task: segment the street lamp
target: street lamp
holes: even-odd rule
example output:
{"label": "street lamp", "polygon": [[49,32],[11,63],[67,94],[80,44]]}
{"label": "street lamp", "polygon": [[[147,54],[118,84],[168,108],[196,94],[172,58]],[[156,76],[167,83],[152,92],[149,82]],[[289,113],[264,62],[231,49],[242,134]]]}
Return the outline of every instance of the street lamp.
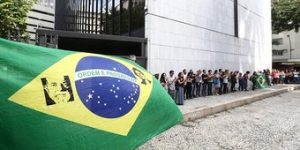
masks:
{"label": "street lamp", "polygon": [[290,55],[290,59],[292,59],[292,54],[291,41],[290,35],[287,35],[287,36],[289,40],[289,49]]}

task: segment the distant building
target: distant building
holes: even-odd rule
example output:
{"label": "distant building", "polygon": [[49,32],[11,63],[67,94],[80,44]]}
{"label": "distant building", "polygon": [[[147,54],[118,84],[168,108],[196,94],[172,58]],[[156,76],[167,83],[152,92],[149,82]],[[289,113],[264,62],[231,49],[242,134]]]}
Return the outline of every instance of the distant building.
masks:
{"label": "distant building", "polygon": [[28,16],[26,20],[27,26],[27,30],[26,30],[29,34],[30,39],[30,43],[35,43],[36,37],[36,29],[38,28],[42,29],[53,30],[54,28],[54,16],[55,0],[39,0],[37,4],[35,4],[28,14]]}
{"label": "distant building", "polygon": [[281,69],[293,67],[300,68],[300,32],[296,33],[293,29],[292,31],[281,32],[281,33],[272,35],[272,52],[273,68],[276,68]]}
{"label": "distant building", "polygon": [[147,68],[150,72],[155,73],[167,72],[172,69],[178,72],[184,69],[217,69],[221,68],[225,69],[247,71],[261,70],[272,67],[271,24],[271,0],[194,0],[190,1],[184,0],[57,0],[55,10],[55,29],[51,31],[41,30],[38,31],[38,44],[43,46],[52,45],[59,48],[73,50],[113,55],[126,56],[135,55],[137,62]]}

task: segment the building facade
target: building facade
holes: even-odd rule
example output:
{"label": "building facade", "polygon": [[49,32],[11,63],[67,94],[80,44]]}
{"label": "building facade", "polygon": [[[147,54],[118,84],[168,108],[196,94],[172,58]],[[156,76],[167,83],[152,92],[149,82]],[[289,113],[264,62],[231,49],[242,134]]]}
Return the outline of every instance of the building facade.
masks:
{"label": "building facade", "polygon": [[272,58],[273,64],[273,68],[281,69],[286,68],[293,67],[300,68],[300,42],[299,44],[300,38],[300,32],[296,33],[293,29],[292,31],[281,32],[281,33],[272,35],[272,54],[273,54]]}
{"label": "building facade", "polygon": [[220,68],[233,70],[248,71],[260,70],[272,67],[271,34],[271,0],[199,0],[192,0],[188,1],[176,0],[169,1],[165,0],[60,0],[56,1],[55,20],[55,31],[51,32],[47,31],[40,31],[38,36],[51,35],[57,37],[57,42],[58,48],[115,55],[128,56],[132,54],[143,60],[141,64],[151,72],[156,73],[166,72],[172,69],[177,72],[183,69],[218,69]]}
{"label": "building facade", "polygon": [[271,0],[265,0],[196,0],[185,1],[177,0],[167,1],[165,0],[149,0],[147,4],[146,24],[146,28],[145,32],[148,39],[148,69],[152,72],[165,72],[171,69],[178,71],[184,69],[216,69],[220,68],[233,70],[250,71],[266,69],[271,67]]}
{"label": "building facade", "polygon": [[29,12],[27,16],[28,16],[26,20],[27,28],[26,32],[27,31],[29,35],[29,42],[31,43],[35,43],[36,39],[36,31],[38,28],[42,29],[53,30],[54,28],[54,22],[55,16],[54,18],[55,10],[54,12],[55,4],[55,0],[39,0],[33,7]]}

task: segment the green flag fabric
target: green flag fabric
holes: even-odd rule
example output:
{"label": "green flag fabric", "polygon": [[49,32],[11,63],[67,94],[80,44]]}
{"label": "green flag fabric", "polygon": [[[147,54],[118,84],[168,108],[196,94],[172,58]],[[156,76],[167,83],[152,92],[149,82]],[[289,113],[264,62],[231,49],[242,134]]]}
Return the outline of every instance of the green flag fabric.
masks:
{"label": "green flag fabric", "polygon": [[254,84],[255,84],[257,88],[262,89],[269,87],[268,86],[267,82],[265,81],[267,81],[265,75],[261,74],[262,73],[257,73],[257,75],[255,77]]}
{"label": "green flag fabric", "polygon": [[182,121],[182,115],[172,99],[153,76],[141,67],[131,61],[117,57],[45,48],[27,44],[14,42],[0,39],[0,150],[13,149],[26,149],[30,150],[51,149],[51,150],[70,149],[86,150],[91,149],[134,149],[153,137],[178,123]]}

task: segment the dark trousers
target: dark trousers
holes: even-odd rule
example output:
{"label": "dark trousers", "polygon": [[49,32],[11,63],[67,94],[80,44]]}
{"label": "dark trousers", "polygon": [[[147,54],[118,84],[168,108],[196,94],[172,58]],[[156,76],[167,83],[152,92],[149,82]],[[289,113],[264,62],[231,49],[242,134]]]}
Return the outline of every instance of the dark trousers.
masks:
{"label": "dark trousers", "polygon": [[171,96],[174,101],[175,99],[176,90],[172,90],[168,89],[168,92],[170,96]]}
{"label": "dark trousers", "polygon": [[186,99],[186,97],[185,97],[187,93],[187,86],[185,84],[183,88],[184,88],[184,99]]}
{"label": "dark trousers", "polygon": [[256,82],[251,82],[253,83],[252,88],[253,92],[256,88]]}
{"label": "dark trousers", "polygon": [[279,78],[274,78],[273,80],[273,84],[278,84]]}
{"label": "dark trousers", "polygon": [[267,75],[265,75],[265,79],[267,84],[269,85],[267,86],[271,86],[269,83],[269,79]]}
{"label": "dark trousers", "polygon": [[223,92],[224,94],[228,93],[228,83],[223,83]]}
{"label": "dark trousers", "polygon": [[208,85],[208,94],[209,96],[212,95],[212,82],[209,82]]}
{"label": "dark trousers", "polygon": [[208,84],[207,83],[203,83],[202,90],[202,96],[207,96],[207,88]]}
{"label": "dark trousers", "polygon": [[192,83],[190,83],[188,82],[186,86],[187,89],[186,94],[186,99],[191,99],[192,97]]}
{"label": "dark trousers", "polygon": [[243,90],[246,91],[248,90],[248,80],[247,79],[243,79]]}
{"label": "dark trousers", "polygon": [[192,83],[192,97],[196,97],[196,89],[197,91],[196,87],[196,83]]}
{"label": "dark trousers", "polygon": [[288,84],[288,77],[285,77],[284,79],[284,83],[287,84]]}
{"label": "dark trousers", "polygon": [[231,91],[234,92],[235,90],[236,83],[234,82],[232,83],[231,84]]}
{"label": "dark trousers", "polygon": [[223,90],[224,86],[223,88],[223,82],[220,82],[220,86],[219,93],[220,95],[223,94]]}
{"label": "dark trousers", "polygon": [[200,97],[201,95],[201,91],[202,83],[198,82],[200,83],[196,83],[196,97]]}
{"label": "dark trousers", "polygon": [[184,88],[180,86],[179,86],[177,90],[176,88],[176,104],[181,105],[185,104],[184,103]]}
{"label": "dark trousers", "polygon": [[238,90],[241,91],[243,90],[243,81],[241,80],[239,80],[239,85]]}
{"label": "dark trousers", "polygon": [[298,77],[294,77],[294,82],[295,84],[299,84],[300,82],[300,78]]}

